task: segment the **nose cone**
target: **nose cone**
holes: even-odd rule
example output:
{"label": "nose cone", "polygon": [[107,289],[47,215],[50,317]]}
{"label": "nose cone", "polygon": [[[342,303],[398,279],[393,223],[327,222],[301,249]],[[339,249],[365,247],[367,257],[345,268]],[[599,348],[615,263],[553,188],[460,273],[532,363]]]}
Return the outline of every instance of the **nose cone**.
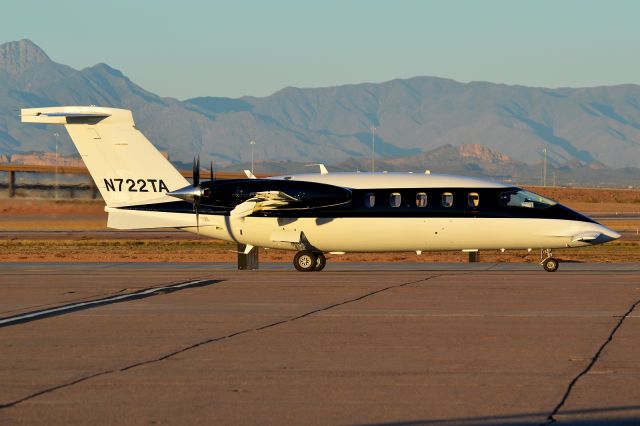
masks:
{"label": "nose cone", "polygon": [[600,230],[600,234],[598,238],[597,237],[593,244],[597,244],[604,243],[616,240],[620,238],[621,234],[602,225],[598,224]]}
{"label": "nose cone", "polygon": [[620,234],[598,223],[584,223],[577,228],[573,228],[572,232],[570,236],[571,240],[567,245],[570,247],[577,247],[601,244],[616,240],[622,236]]}

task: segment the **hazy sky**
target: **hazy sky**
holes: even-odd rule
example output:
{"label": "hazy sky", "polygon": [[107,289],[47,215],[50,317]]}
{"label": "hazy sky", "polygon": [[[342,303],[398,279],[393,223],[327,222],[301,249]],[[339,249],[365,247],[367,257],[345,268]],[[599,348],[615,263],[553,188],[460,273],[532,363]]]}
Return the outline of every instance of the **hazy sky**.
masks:
{"label": "hazy sky", "polygon": [[53,60],[80,69],[102,61],[122,71],[135,82],[156,94],[183,99],[196,96],[266,96],[286,86],[315,87],[364,82],[377,82],[420,75],[439,76],[466,82],[479,80],[503,83],[553,87],[605,85],[640,82],[640,1],[541,0],[531,1],[502,0],[446,1],[409,0],[383,1],[334,0],[192,1],[111,0],[105,1],[13,1],[3,2],[1,9],[0,42],[29,38],[44,49]]}

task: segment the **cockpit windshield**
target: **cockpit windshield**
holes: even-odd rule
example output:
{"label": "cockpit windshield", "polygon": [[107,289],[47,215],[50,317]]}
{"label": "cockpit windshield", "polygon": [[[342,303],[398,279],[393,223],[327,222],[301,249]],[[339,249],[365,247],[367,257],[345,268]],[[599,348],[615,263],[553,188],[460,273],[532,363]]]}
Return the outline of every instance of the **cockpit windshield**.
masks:
{"label": "cockpit windshield", "polygon": [[514,207],[520,207],[538,209],[545,209],[558,204],[554,201],[546,198],[532,192],[520,189],[516,189],[500,193],[500,202],[503,206]]}

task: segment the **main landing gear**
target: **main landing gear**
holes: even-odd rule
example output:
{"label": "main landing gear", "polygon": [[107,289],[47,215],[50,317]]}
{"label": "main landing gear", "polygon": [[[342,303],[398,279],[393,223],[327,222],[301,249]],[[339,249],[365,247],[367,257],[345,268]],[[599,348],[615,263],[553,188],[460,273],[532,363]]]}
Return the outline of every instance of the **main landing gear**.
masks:
{"label": "main landing gear", "polygon": [[294,257],[293,263],[296,269],[301,272],[321,271],[325,267],[326,263],[326,258],[323,253],[319,252],[313,252],[308,250],[304,250],[296,253]]}
{"label": "main landing gear", "polygon": [[558,260],[552,257],[552,253],[551,249],[543,249],[541,252],[541,260],[542,258],[541,264],[547,272],[552,272],[557,271],[559,264]]}

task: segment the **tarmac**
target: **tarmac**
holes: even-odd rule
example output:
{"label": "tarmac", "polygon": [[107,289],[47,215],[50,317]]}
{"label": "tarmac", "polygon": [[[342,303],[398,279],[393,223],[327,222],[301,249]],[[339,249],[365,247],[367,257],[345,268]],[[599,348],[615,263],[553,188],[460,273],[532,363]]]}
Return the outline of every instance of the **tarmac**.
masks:
{"label": "tarmac", "polygon": [[324,272],[299,273],[289,264],[265,264],[257,271],[236,271],[233,264],[201,263],[93,263],[89,264],[3,263],[0,286],[0,424],[226,424],[385,425],[535,425],[552,423],[578,425],[638,425],[640,416],[640,264],[561,263],[559,271],[549,274],[534,264],[451,264],[329,263]]}

